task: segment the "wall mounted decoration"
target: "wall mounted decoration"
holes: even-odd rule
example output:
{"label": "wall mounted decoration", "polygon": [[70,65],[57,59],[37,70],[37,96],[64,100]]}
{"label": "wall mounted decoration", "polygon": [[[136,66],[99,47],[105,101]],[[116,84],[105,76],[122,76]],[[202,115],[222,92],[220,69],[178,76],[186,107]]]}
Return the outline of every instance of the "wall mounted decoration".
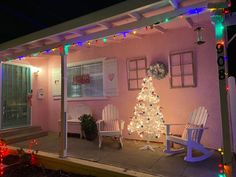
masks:
{"label": "wall mounted decoration", "polygon": [[171,53],[169,57],[169,61],[170,81],[170,87],[172,88],[191,87],[196,87],[196,80],[194,62],[194,58],[193,51],[182,51],[184,52],[179,52]]}
{"label": "wall mounted decoration", "polygon": [[154,78],[159,80],[164,78],[167,75],[168,71],[168,70],[165,64],[161,62],[157,62],[154,64],[150,65],[148,69],[147,70],[148,75],[152,76]]}
{"label": "wall mounted decoration", "polygon": [[127,76],[128,86],[128,90],[140,90],[142,87],[142,81],[145,76],[146,76],[147,64],[146,57],[137,57],[135,58],[131,58],[127,59]]}
{"label": "wall mounted decoration", "polygon": [[52,71],[52,93],[53,97],[60,97],[61,95],[61,72],[60,68],[53,68]]}
{"label": "wall mounted decoration", "polygon": [[118,62],[116,58],[110,58],[105,60],[104,59],[103,67],[104,75],[103,82],[104,92],[104,96],[117,96],[119,95],[118,78],[118,73],[117,69],[118,65]]}

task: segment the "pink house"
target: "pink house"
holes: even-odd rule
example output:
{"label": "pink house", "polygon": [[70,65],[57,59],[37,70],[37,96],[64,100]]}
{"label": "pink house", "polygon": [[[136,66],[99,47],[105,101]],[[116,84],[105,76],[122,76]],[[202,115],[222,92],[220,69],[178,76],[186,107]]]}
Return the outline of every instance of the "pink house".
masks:
{"label": "pink house", "polygon": [[[71,21],[29,35],[0,45],[0,57],[3,61],[20,57],[25,57],[6,63],[22,66],[32,66],[38,69],[37,74],[33,73],[31,77],[33,94],[32,93],[31,120],[30,124],[40,126],[47,131],[57,132],[61,130],[58,122],[61,118],[61,97],[60,88],[61,80],[60,75],[61,61],[67,59],[67,65],[68,85],[67,89],[68,97],[64,97],[68,108],[75,106],[79,103],[90,107],[93,115],[97,120],[101,119],[103,108],[108,104],[114,104],[120,112],[120,118],[125,121],[124,138],[141,140],[137,134],[129,134],[127,127],[131,119],[140,89],[140,82],[144,74],[140,72],[140,77],[130,76],[130,71],[129,65],[130,59],[141,59],[146,62],[146,68],[157,62],[162,62],[168,67],[169,71],[167,76],[161,80],[153,79],[155,90],[160,97],[160,104],[166,123],[184,123],[188,121],[189,115],[196,107],[203,106],[208,110],[209,116],[206,123],[207,129],[204,133],[201,141],[204,146],[214,149],[223,146],[222,133],[221,103],[220,92],[217,59],[215,29],[211,17],[214,13],[213,8],[220,8],[224,1],[218,0],[201,1],[195,0],[186,0],[179,4],[175,1],[151,1],[124,2],[117,5]],[[90,76],[90,83],[101,82],[85,88],[93,90],[96,86],[99,91],[95,94],[91,91],[86,92],[72,84],[74,70],[69,68],[77,67],[88,64],[92,64],[102,62],[103,69],[100,73],[102,77],[92,76],[93,68],[89,68],[87,72]],[[172,59],[174,53],[181,58],[184,52],[192,53],[191,63],[181,61],[182,71],[177,71],[174,67]],[[107,85],[104,84],[108,74],[113,74],[111,80],[115,77],[116,81],[112,93],[106,94]],[[114,69],[104,73],[104,63],[111,59],[115,59]],[[182,134],[182,128],[177,128],[172,131],[178,134]],[[60,54],[60,49],[69,50],[68,54]],[[135,77],[138,84],[131,83],[130,77]],[[156,141],[162,142],[164,137],[162,137]],[[183,67],[189,63],[190,67]],[[16,52],[10,53],[13,48]],[[199,31],[194,29],[202,27]],[[206,43],[199,45],[202,41]]]}

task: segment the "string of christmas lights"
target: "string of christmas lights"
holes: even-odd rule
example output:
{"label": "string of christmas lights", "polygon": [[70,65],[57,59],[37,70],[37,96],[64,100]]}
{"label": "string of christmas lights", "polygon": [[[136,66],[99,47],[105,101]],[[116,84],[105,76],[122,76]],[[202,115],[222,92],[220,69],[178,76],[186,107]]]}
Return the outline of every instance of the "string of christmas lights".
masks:
{"label": "string of christmas lights", "polygon": [[[64,47],[66,55],[67,53],[68,55],[68,51],[71,46],[75,47],[76,46],[81,47],[85,45],[88,47],[91,47],[92,43],[97,43],[99,40],[105,43],[107,42],[108,38],[113,37],[113,39],[117,38],[119,36],[123,36],[123,38],[126,38],[128,34],[136,35],[137,33],[137,29],[133,30],[130,30],[121,32],[117,34],[110,36],[106,36],[102,38],[92,40],[84,41],[79,41],[75,43],[70,44],[66,44]],[[56,52],[62,48],[62,46],[58,46],[58,47],[50,49],[46,49],[46,50],[33,53],[31,55],[27,55],[30,57],[35,57],[41,54],[48,54]],[[206,8],[204,7],[202,8],[196,8],[190,9],[185,13],[182,14],[178,17],[182,18],[184,14],[185,15],[193,15],[198,14],[206,10]],[[171,21],[171,20],[176,18],[179,16],[172,16],[174,17],[164,18],[160,21],[154,24],[149,26],[146,26],[146,30],[154,28],[153,27],[153,25],[156,25],[162,23],[167,23]],[[4,62],[8,61],[10,62],[17,59],[19,60],[23,60],[26,56],[19,56],[15,58],[13,58],[7,57],[3,59],[0,59],[0,62]],[[219,18],[219,23],[215,26],[217,26],[216,29],[217,34],[221,34],[221,31],[225,28],[222,25],[221,21],[220,16],[218,16],[215,18]],[[228,11],[224,9],[221,11],[224,13],[228,13]],[[211,9],[211,11],[218,10],[214,8]],[[228,7],[232,6],[230,5],[232,4],[228,3]]]}

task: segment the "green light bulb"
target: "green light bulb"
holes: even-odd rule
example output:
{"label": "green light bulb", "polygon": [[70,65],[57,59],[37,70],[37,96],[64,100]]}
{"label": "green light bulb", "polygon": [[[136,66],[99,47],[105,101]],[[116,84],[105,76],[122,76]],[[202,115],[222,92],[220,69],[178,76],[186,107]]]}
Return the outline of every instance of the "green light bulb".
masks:
{"label": "green light bulb", "polygon": [[103,38],[103,42],[106,43],[107,41],[107,39],[105,38]]}

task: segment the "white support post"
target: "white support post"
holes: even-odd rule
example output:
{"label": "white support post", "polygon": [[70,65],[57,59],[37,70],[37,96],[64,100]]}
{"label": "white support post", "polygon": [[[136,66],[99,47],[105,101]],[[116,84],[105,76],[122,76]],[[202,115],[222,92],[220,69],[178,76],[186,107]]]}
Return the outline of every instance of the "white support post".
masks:
{"label": "white support post", "polygon": [[65,52],[65,50],[63,46],[61,49],[60,47],[61,65],[61,126],[60,143],[60,148],[59,157],[61,158],[65,158],[67,155],[67,55]]}

